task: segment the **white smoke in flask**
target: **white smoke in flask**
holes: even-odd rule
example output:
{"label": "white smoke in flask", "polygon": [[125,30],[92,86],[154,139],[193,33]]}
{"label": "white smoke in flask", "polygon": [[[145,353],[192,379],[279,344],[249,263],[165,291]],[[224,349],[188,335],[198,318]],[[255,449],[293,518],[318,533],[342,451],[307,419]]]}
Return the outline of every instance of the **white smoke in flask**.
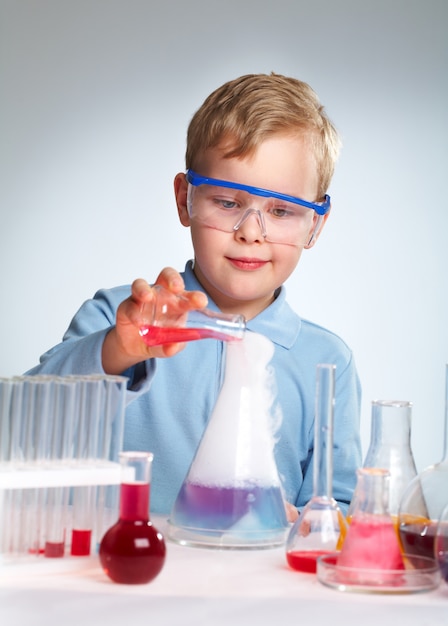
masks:
{"label": "white smoke in flask", "polygon": [[269,365],[274,353],[274,346],[270,340],[259,334],[247,331],[242,341],[229,342],[227,346],[224,381],[220,393],[188,474],[188,481],[192,483],[222,488],[229,487],[243,487],[249,483],[264,487],[280,487],[280,480],[274,456],[274,449],[276,437],[282,418],[280,411],[275,407],[276,387],[273,369]]}

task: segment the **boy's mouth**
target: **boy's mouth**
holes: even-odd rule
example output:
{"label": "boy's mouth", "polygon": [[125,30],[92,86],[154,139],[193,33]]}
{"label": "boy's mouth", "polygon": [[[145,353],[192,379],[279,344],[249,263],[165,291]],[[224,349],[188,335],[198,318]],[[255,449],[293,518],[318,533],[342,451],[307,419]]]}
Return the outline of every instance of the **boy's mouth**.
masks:
{"label": "boy's mouth", "polygon": [[239,269],[246,270],[256,270],[262,268],[269,262],[262,259],[255,258],[241,257],[235,258],[227,257],[232,265]]}

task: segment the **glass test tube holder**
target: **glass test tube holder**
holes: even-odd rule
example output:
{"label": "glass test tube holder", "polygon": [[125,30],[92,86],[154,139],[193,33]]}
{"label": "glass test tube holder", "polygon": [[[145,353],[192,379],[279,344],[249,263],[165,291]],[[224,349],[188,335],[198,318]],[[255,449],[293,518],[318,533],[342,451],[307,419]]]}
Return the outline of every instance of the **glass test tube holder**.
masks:
{"label": "glass test tube holder", "polygon": [[[18,470],[0,470],[0,519],[4,518],[3,511],[6,492],[13,490],[33,490],[84,487],[116,486],[118,488],[123,478],[122,470],[119,463],[103,461],[97,465],[90,465],[74,464],[62,466],[48,464],[45,468],[40,469],[35,466],[25,467]],[[0,564],[14,561],[25,556],[30,556],[29,550],[25,553],[9,553],[5,551],[3,555],[0,554]],[[101,533],[102,529],[98,529],[97,535]],[[102,537],[96,536],[98,542]],[[117,513],[113,510],[112,515]]]}

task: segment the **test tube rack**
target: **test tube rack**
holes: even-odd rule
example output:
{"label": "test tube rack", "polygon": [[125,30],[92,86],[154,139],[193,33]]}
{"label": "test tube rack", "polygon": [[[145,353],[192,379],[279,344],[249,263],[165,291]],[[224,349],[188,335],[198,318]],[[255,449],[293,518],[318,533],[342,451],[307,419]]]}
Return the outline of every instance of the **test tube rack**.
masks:
{"label": "test tube rack", "polygon": [[117,518],[119,485],[123,478],[118,459],[123,443],[125,396],[127,378],[118,376],[97,375],[77,376],[20,376],[0,379],[0,563],[18,562],[39,556],[52,558],[66,556],[87,556],[94,552],[103,534]]}

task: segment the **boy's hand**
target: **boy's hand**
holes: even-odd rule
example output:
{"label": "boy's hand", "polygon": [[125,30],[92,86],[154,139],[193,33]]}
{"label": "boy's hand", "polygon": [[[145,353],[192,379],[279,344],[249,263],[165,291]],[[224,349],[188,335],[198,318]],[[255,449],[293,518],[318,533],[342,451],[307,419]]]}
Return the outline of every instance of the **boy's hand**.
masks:
{"label": "boy's hand", "polygon": [[[139,329],[142,319],[142,311],[146,303],[151,303],[154,297],[154,290],[144,279],[138,279],[133,282],[131,290],[131,296],[122,302],[117,309],[116,324],[107,335],[104,342],[102,355],[104,371],[109,374],[120,374],[128,368],[146,359],[156,357],[160,358],[172,356],[180,351],[186,344],[176,343],[150,347],[146,345],[139,333]],[[207,297],[200,291],[189,292],[185,291],[182,276],[172,268],[164,268],[155,282],[176,294],[181,294],[188,299],[191,309],[199,309],[205,307],[207,303]]]}

